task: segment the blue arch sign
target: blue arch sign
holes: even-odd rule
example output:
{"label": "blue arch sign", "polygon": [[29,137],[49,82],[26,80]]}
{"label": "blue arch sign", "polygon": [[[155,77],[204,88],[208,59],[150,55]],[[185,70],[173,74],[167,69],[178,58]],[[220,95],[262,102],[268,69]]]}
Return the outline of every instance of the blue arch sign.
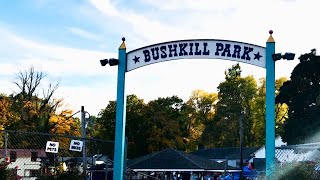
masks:
{"label": "blue arch sign", "polygon": [[128,52],[127,57],[127,72],[143,66],[165,61],[175,60],[180,59],[222,59],[241,62],[250,64],[265,68],[265,47],[239,42],[222,40],[221,40],[202,39],[198,40],[185,40],[169,42],[162,43],[149,46],[141,48]]}
{"label": "blue arch sign", "polygon": [[266,172],[267,176],[271,175],[274,168],[275,148],[275,63],[272,58],[272,56],[275,52],[275,43],[272,34],[271,30],[265,47],[241,42],[233,41],[209,39],[195,39],[166,42],[148,46],[136,49],[127,53],[124,39],[118,50],[118,68],[117,91],[116,124],[115,132],[114,169],[113,179],[118,180],[122,180],[125,167],[125,130],[126,108],[125,81],[125,77],[127,72],[131,71],[144,66],[166,61],[182,59],[219,59],[228,60],[251,64],[266,69],[266,155]]}

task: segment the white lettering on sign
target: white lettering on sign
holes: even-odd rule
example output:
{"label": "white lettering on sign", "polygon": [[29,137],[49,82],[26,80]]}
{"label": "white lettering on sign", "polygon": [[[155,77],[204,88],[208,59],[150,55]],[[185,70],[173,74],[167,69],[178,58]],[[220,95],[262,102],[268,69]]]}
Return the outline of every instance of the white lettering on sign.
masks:
{"label": "white lettering on sign", "polygon": [[54,153],[58,153],[59,143],[60,142],[47,141],[46,146],[45,152]]}
{"label": "white lettering on sign", "polygon": [[127,53],[127,72],[143,66],[155,63],[167,61],[171,60],[184,59],[222,59],[241,62],[246,63],[265,68],[266,64],[265,51],[265,47],[239,42],[233,41],[219,40],[207,39],[209,40],[202,39],[204,40],[185,40],[169,42],[162,43],[149,46],[141,48],[131,51]]}
{"label": "white lettering on sign", "polygon": [[74,151],[82,152],[80,151],[82,151],[83,143],[82,141],[76,140],[71,140],[69,150]]}

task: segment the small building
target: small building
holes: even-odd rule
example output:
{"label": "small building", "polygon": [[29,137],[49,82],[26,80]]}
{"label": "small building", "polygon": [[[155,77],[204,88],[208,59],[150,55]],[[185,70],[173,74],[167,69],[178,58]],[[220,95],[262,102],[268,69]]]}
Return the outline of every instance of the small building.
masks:
{"label": "small building", "polygon": [[[224,162],[226,161],[228,166],[237,167],[239,164],[241,158],[240,151],[240,147],[230,147],[228,148],[212,148],[202,149],[192,152],[191,154],[197,155],[214,162]],[[244,162],[254,157],[257,150],[259,150],[259,147],[243,147],[242,150],[242,158]]]}
{"label": "small building", "polygon": [[17,175],[21,177],[26,177],[30,180],[34,180],[39,176],[41,169],[41,158],[47,157],[45,152],[44,149],[7,149],[6,153],[5,151],[6,150],[2,149],[0,150],[1,154],[6,154],[7,156],[8,157],[4,158],[7,162],[7,168],[12,169],[16,169],[17,171]]}

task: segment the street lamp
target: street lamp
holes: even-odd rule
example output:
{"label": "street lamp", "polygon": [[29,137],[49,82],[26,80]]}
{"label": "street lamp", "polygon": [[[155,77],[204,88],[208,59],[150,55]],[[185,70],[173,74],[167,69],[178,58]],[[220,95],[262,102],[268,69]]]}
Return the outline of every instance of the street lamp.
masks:
{"label": "street lamp", "polygon": [[[83,142],[82,154],[83,156],[82,160],[83,164],[83,174],[86,175],[87,162],[86,143],[86,124],[87,120],[91,121],[91,114],[84,110],[84,106],[81,106],[81,110],[78,111],[73,114],[69,117],[66,119],[68,119],[79,113],[81,113],[80,119],[81,121],[81,138]],[[87,119],[85,116],[87,113],[89,116]]]}
{"label": "street lamp", "polygon": [[101,67],[107,64],[111,66],[118,66],[118,70],[117,93],[117,99],[116,114],[115,137],[114,156],[113,175],[113,179],[126,179],[126,158],[127,146],[125,142],[125,114],[126,110],[125,99],[126,98],[124,89],[125,85],[126,62],[127,57],[126,50],[125,42],[125,38],[123,36],[122,41],[123,41],[119,48],[119,54],[118,59],[113,58],[100,60]]}
{"label": "street lamp", "polygon": [[100,60],[100,62],[101,66],[105,66],[107,64],[111,65],[109,66],[114,66],[118,65],[118,59],[112,58],[108,59],[104,59]]}
{"label": "street lamp", "polygon": [[294,53],[286,52],[286,53],[282,55],[283,54],[279,53],[272,54],[272,59],[275,61],[282,59],[290,60],[294,60],[295,55]]}
{"label": "street lamp", "polygon": [[[275,42],[272,36],[273,30],[269,30],[270,36],[267,41],[266,46],[266,54],[267,58],[266,69],[266,150],[265,154],[266,164],[266,175],[267,179],[271,178],[272,173],[275,169],[275,62],[282,59],[289,60],[293,60],[296,54],[287,52],[285,54],[279,53],[275,53]],[[270,57],[273,60],[269,60]]]}

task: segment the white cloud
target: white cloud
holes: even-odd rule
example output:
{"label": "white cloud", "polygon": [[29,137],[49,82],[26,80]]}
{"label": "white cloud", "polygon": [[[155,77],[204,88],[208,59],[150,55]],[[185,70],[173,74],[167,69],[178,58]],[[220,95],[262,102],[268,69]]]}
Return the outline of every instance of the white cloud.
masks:
{"label": "white cloud", "polygon": [[226,0],[222,1],[216,0],[196,0],[198,1],[190,0],[160,0],[162,1],[154,0],[143,0],[144,3],[147,3],[153,6],[162,10],[168,10],[172,11],[181,10],[194,10],[201,11],[222,12],[234,7],[236,7],[245,1],[240,1]]}
{"label": "white cloud", "polygon": [[[130,40],[135,45],[132,49],[138,48],[140,46],[152,44],[160,42],[183,39],[206,38],[232,40],[246,42],[264,46],[267,38],[269,29],[273,29],[277,44],[277,48],[286,45],[301,47],[298,40],[302,39],[306,40],[310,34],[316,33],[318,28],[314,27],[306,30],[311,32],[303,35],[306,36],[298,36],[301,32],[306,31],[304,24],[309,23],[308,19],[315,18],[317,10],[315,6],[311,7],[308,5],[312,2],[307,3],[303,1],[289,2],[277,0],[263,1],[243,0],[245,1],[227,1],[203,0],[198,1],[186,0],[176,0],[172,1],[166,0],[162,1],[150,0],[142,0],[142,2],[148,3],[154,6],[158,10],[156,11],[151,8],[149,12],[138,13],[138,9],[133,9],[117,7],[108,0],[97,0],[91,2],[94,7],[105,15],[105,20],[117,18],[118,24],[125,24],[125,28],[118,28],[121,32],[127,34],[128,47],[130,48],[129,44]],[[287,43],[287,42],[282,43],[277,37],[281,37],[286,41],[296,41]],[[225,13],[215,13],[215,10],[222,10],[228,11]],[[289,18],[296,20],[289,22]],[[181,9],[185,11],[178,11]]]}
{"label": "white cloud", "polygon": [[108,102],[116,99],[116,83],[111,84],[107,82],[101,82],[101,85],[97,86],[91,85],[86,85],[75,87],[76,86],[71,87],[69,86],[59,87],[55,95],[57,97],[63,98],[66,106],[65,107],[74,111],[75,112],[79,110],[81,106],[84,106],[86,111],[93,115],[97,116],[101,109],[105,108],[108,104]]}
{"label": "white cloud", "polygon": [[[20,37],[12,33],[2,29],[0,32],[4,33],[3,36],[7,37],[6,41],[10,41],[8,44],[15,44],[12,47],[8,46],[2,48],[17,50],[22,54],[15,58],[15,63],[1,62],[1,66],[3,69],[2,73],[7,72],[7,74],[11,74],[13,70],[18,71],[30,66],[31,64],[37,68],[47,72],[53,75],[59,76],[69,74],[84,74],[89,75],[106,74],[106,73],[114,75],[115,73],[115,68],[111,68],[107,72],[105,68],[101,68],[99,60],[111,57],[115,57],[117,55],[114,53],[108,53],[96,51],[66,47],[38,42],[26,39],[27,38]],[[6,44],[3,40],[2,44]]]}
{"label": "white cloud", "polygon": [[100,39],[99,36],[95,34],[80,28],[76,27],[67,27],[66,29],[70,32],[83,38],[91,40],[98,41]]}
{"label": "white cloud", "polygon": [[119,12],[118,11],[110,1],[111,0],[90,0],[90,3],[97,9],[101,12],[109,16],[120,16]]}
{"label": "white cloud", "polygon": [[[81,81],[81,79],[77,79],[77,75],[88,76],[88,77],[92,75],[105,77],[110,76],[116,77],[117,68],[111,68],[101,67],[99,60],[109,57],[116,57],[115,53],[107,53],[66,47],[38,42],[34,41],[18,36],[13,33],[8,31],[4,28],[0,28],[1,36],[6,37],[0,44],[4,48],[9,49],[18,53],[23,53],[23,55],[13,56],[11,60],[7,58],[0,57],[0,74],[3,77],[10,77],[0,79],[0,92],[9,94],[16,90],[12,82],[14,81],[15,74],[22,70],[27,70],[32,65],[38,70],[46,72],[51,78],[42,80],[43,85],[39,89],[40,97],[42,88],[46,89],[48,84],[51,82],[57,82],[67,76],[74,76],[74,81]],[[82,105],[86,106],[93,114],[91,115],[96,115],[99,111],[101,109],[106,106],[109,100],[114,100],[114,94],[116,85],[115,83],[110,85],[110,82],[101,82],[101,84],[106,84],[106,86],[102,86],[100,87],[89,82],[83,82],[79,87],[74,86],[60,86],[55,95],[55,98],[65,98],[65,103],[69,104],[68,107],[75,110]],[[3,44],[10,44],[10,46],[3,46]],[[107,87],[109,86],[114,87],[114,88]],[[105,93],[107,89],[108,93]]]}
{"label": "white cloud", "polygon": [[9,88],[12,86],[12,82],[9,80],[5,80],[1,78],[0,81],[0,94],[4,93],[4,94],[8,95],[12,93],[12,90]]}
{"label": "white cloud", "polygon": [[16,64],[10,63],[0,63],[0,75],[9,75],[15,73],[17,73],[17,69],[15,65]]}
{"label": "white cloud", "polygon": [[[311,48],[318,47],[316,39],[310,34],[316,34],[319,29],[313,26],[312,30],[303,28],[299,23],[304,24],[309,22],[299,18],[302,9],[304,18],[311,19],[317,11],[313,6],[310,11],[309,4],[301,2],[288,2],[276,0],[266,1],[253,1],[249,0],[241,1],[215,1],[209,0],[199,1],[169,0],[159,1],[145,0],[159,10],[149,14],[144,14],[128,9],[117,8],[112,5],[117,12],[112,14],[118,17],[119,20],[128,23],[132,34],[127,39],[127,48],[130,44],[130,37],[139,38],[146,42],[141,46],[167,41],[181,39],[191,39],[204,38],[223,39],[239,41],[265,46],[265,43],[269,35],[268,32],[270,29],[274,30],[274,37],[276,41],[276,46],[277,52],[296,52],[296,61],[280,61],[276,62],[276,79],[284,76],[289,77],[291,72],[298,62],[297,58],[302,53],[309,52]],[[139,69],[127,74],[127,92],[136,94],[146,100],[150,100],[160,97],[178,94],[184,98],[188,97],[193,89],[203,89],[209,91],[215,91],[217,86],[224,78],[224,70],[230,67],[235,62],[228,62],[221,60],[214,63],[207,61],[196,63],[187,63],[187,59],[182,61],[172,62],[157,64]],[[254,75],[257,79],[265,76],[265,71],[266,70],[245,64],[241,64],[244,76],[249,75]],[[298,36],[302,32],[311,32],[302,36]],[[287,19],[295,19],[294,23]],[[169,18],[167,19],[159,18],[162,16]],[[303,50],[301,44],[305,45]],[[131,49],[140,48],[138,46]],[[167,13],[169,11],[174,13]]]}
{"label": "white cloud", "polygon": [[[276,61],[276,77],[285,76],[289,77],[292,70],[298,62],[297,58],[302,53],[308,52],[313,48],[319,49],[320,36],[316,36],[320,29],[316,24],[316,19],[318,10],[316,6],[311,6],[317,1],[299,1],[289,2],[281,0],[259,1],[248,0],[238,1],[231,1],[201,0],[197,1],[185,0],[141,0],[153,7],[140,13],[138,9],[131,9],[127,7],[118,7],[109,0],[90,0],[91,6],[101,14],[99,18],[92,16],[92,21],[98,21],[99,27],[109,32],[111,27],[104,27],[105,22],[112,20],[112,30],[120,35],[125,34],[128,51],[151,44],[174,40],[203,38],[212,39],[222,39],[246,42],[264,46],[268,36],[269,29],[273,29],[277,52],[296,52],[296,61]],[[31,64],[35,65],[53,76],[62,78],[67,74],[72,74],[75,78],[80,74],[88,76],[92,75],[103,76],[112,75],[113,82],[101,82],[101,86],[89,83],[79,86],[65,86],[58,89],[57,96],[64,97],[66,101],[71,104],[74,109],[79,109],[82,104],[90,113],[95,114],[107,105],[108,100],[116,100],[116,68],[102,68],[97,60],[109,57],[116,57],[116,53],[110,53],[65,47],[33,41],[0,28],[1,38],[0,48],[20,54],[12,64],[7,61],[0,61],[0,75],[8,75],[17,69],[23,69]],[[224,71],[236,62],[211,59],[213,60],[182,60],[156,64],[138,69],[132,72],[127,73],[126,89],[128,94],[135,94],[147,101],[160,97],[176,95],[185,99],[191,95],[191,91],[197,89],[203,89],[210,92],[216,91],[217,85],[224,80]],[[241,64],[244,76],[251,74],[258,78],[262,77],[266,74],[264,69],[245,64]],[[69,27],[69,31],[91,40],[98,38],[93,34],[76,27]]]}
{"label": "white cloud", "polygon": [[[165,24],[165,22],[160,22],[155,19],[150,19],[143,14],[138,14],[134,12],[129,9],[121,9],[116,7],[108,0],[91,0],[90,3],[99,11],[108,17],[110,16],[128,24],[129,26],[129,35],[133,37],[137,36],[145,42],[158,42],[165,39],[170,40],[184,33],[184,31],[179,29],[175,27],[171,27]],[[127,31],[124,28],[123,31]],[[168,36],[164,36],[165,33]],[[111,27],[106,27],[109,28]]]}

